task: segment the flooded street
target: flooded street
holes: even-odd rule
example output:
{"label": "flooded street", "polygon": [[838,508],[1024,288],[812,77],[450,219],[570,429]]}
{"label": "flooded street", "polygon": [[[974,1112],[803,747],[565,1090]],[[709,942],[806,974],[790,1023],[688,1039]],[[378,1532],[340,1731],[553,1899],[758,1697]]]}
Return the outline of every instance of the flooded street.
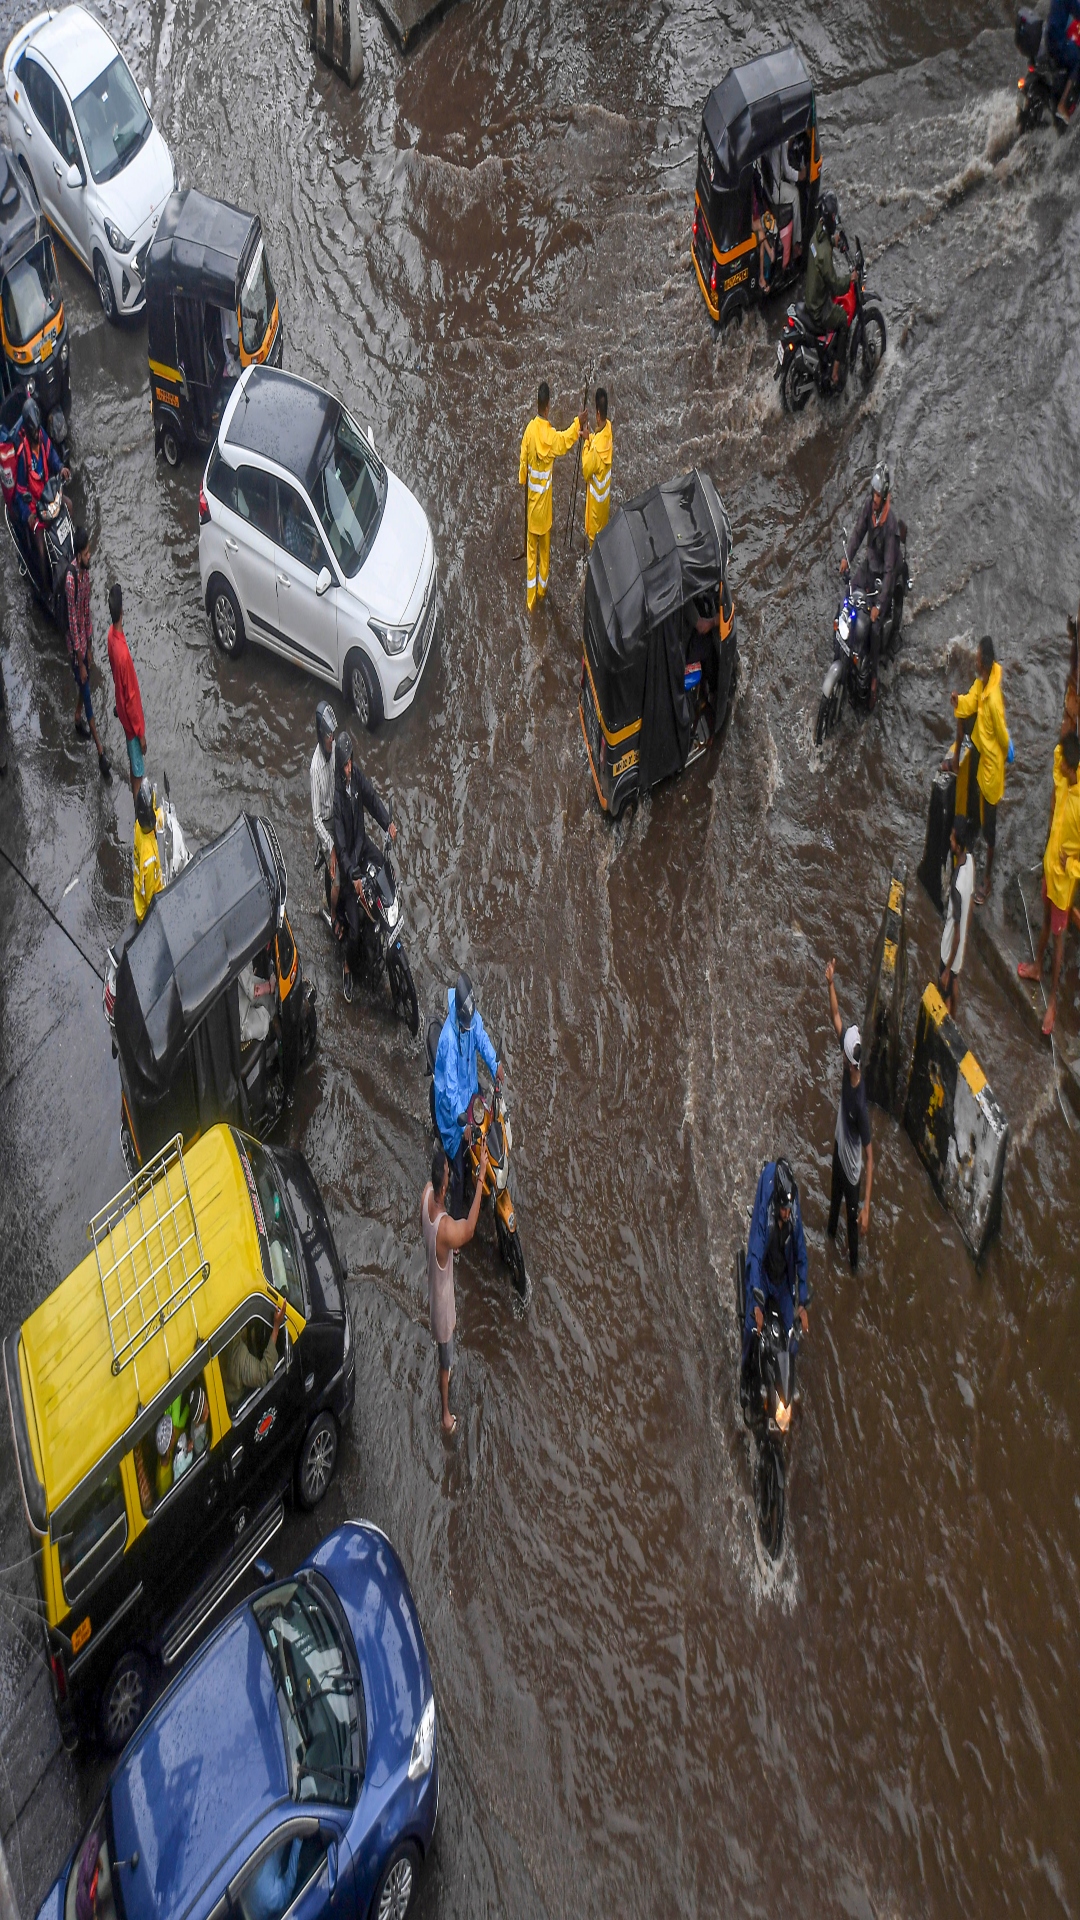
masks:
{"label": "flooded street", "polygon": [[[818,0],[785,15],[816,81],[824,168],[889,323],[889,353],[871,391],[785,419],[772,374],[782,306],[715,341],[688,257],[698,125],[707,87],[781,36],[757,0],[720,19],[713,4],[464,0],[402,60],[376,16],[364,15],[365,75],[353,95],[312,56],[300,7],[155,5],[102,7],[188,183],[260,212],[280,298],[287,366],[338,391],[432,520],[445,624],[411,711],[359,747],[397,816],[406,938],[425,1021],[463,964],[508,1067],[517,1204],[533,1297],[515,1316],[489,1213],[458,1265],[457,1439],[442,1441],[417,1208],[430,1150],[423,1048],[362,990],[346,1008],[315,885],[308,777],[319,686],[253,648],[231,663],[214,651],[200,597],[196,460],[171,473],[153,453],[144,328],[107,328],[88,276],[58,247],[72,350],[73,490],[92,536],[96,653],[105,664],[106,588],[117,577],[147,717],[149,771],[169,782],[189,843],[202,844],[246,808],[273,818],[289,870],[290,919],[319,999],[320,1045],[287,1125],[320,1180],[348,1268],[358,1351],[356,1411],[326,1505],[275,1543],[279,1570],[347,1513],[376,1520],[400,1551],[427,1635],[440,1717],[443,1805],[418,1911],[432,1915],[1043,1915],[1080,1913],[1076,1675],[1080,1659],[1079,1137],[1061,1112],[1050,1060],[976,952],[964,973],[959,1022],[1012,1126],[1001,1233],[977,1272],[903,1131],[875,1108],[871,1228],[857,1279],[824,1235],[840,1066],[822,973],[833,954],[844,1015],[859,1019],[891,870],[909,869],[908,1047],[918,994],[934,972],[941,924],[916,882],[931,776],[953,731],[947,693],[972,681],[975,638],[994,634],[1016,755],[1000,816],[995,912],[1022,927],[1018,872],[1034,915],[1077,574],[1079,135],[1016,134],[1011,11],[999,4]],[[616,501],[695,464],[712,474],[732,517],[742,679],[723,745],[614,828],[598,811],[578,724],[581,562],[562,547],[572,460],[557,465],[549,599],[527,617],[518,444],[545,376],[559,427],[580,407],[586,376],[610,391]],[[85,1221],[122,1183],[118,1083],[96,977],[7,867],[0,870],[0,1208],[5,1336],[85,1253]],[[129,914],[133,809],[110,687],[93,686],[117,776],[107,789],[72,730],[73,682],[60,642],[31,603],[5,537],[0,572],[9,769],[0,793],[0,840],[96,966]],[[740,1402],[732,1268],[761,1161],[782,1151],[799,1179],[814,1291],[780,1569],[760,1555]],[[875,715],[812,747],[842,543],[880,456],[889,459],[916,583]],[[38,1655],[6,1414],[0,1480],[0,1718]],[[100,1768],[59,1760],[47,1829],[12,1841],[9,1772],[0,1813],[25,1920],[89,1815]],[[1080,1008],[1075,937],[1064,970],[1058,1036],[1075,1051]],[[22,16],[3,0],[3,43]]]}

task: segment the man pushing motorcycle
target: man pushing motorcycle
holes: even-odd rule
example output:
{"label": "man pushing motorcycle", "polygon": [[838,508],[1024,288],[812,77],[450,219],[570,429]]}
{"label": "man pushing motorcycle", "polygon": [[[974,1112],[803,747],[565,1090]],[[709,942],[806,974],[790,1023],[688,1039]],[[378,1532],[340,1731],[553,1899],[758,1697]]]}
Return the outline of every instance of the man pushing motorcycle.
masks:
{"label": "man pushing motorcycle", "polygon": [[451,1217],[459,1220],[464,1214],[465,1153],[472,1136],[469,1114],[470,1105],[479,1088],[477,1054],[483,1058],[498,1090],[502,1086],[503,1070],[475,1003],[474,989],[467,973],[461,972],[453,989],[448,990],[448,1012],[439,1039],[434,1070],[435,1120],[449,1162],[450,1174],[446,1205]]}
{"label": "man pushing motorcycle", "polygon": [[760,1288],[767,1300],[776,1299],[786,1332],[791,1336],[790,1351],[794,1357],[798,1348],[798,1335],[793,1335],[797,1292],[799,1325],[804,1334],[808,1332],[808,1260],[797,1187],[788,1161],[765,1162],[758,1181],[747,1249],[745,1281],[746,1300],[742,1350],[742,1393],[745,1402],[749,1386],[749,1366],[755,1334],[760,1334],[764,1325],[764,1312],[753,1291]]}

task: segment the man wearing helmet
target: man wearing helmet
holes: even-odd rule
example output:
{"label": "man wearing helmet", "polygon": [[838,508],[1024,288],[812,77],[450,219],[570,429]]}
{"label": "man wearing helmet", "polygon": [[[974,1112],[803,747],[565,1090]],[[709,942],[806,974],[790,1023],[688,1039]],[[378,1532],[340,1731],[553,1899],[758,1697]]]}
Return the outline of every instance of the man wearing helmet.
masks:
{"label": "man wearing helmet", "polygon": [[331,883],[331,921],[336,917],[339,893],[339,871],[333,836],[333,824],[335,789],[334,742],[337,731],[336,715],[327,701],[320,701],[316,708],[317,743],[310,766],[310,782],[313,822],[318,843],[326,863]]}
{"label": "man wearing helmet", "polygon": [[755,1330],[760,1333],[764,1324],[763,1306],[754,1298],[754,1288],[760,1289],[767,1300],[776,1299],[788,1335],[792,1354],[798,1351],[798,1335],[794,1333],[797,1293],[799,1326],[804,1334],[808,1331],[808,1260],[797,1187],[789,1163],[784,1159],[765,1163],[758,1181],[747,1249],[746,1268],[746,1297],[742,1354],[742,1374],[744,1390]]}
{"label": "man wearing helmet", "polygon": [[846,577],[864,538],[866,542],[865,556],[851,577],[851,586],[875,594],[870,610],[871,630],[871,672],[870,705],[872,710],[877,698],[879,656],[882,630],[890,615],[894,590],[901,560],[899,527],[892,504],[890,470],[884,462],[879,462],[873,473],[870,494],[853,529],[840,564],[841,575]]}
{"label": "man wearing helmet", "polygon": [[436,1122],[451,1169],[445,1205],[452,1218],[461,1219],[464,1213],[464,1170],[465,1148],[471,1138],[468,1107],[479,1088],[477,1054],[481,1055],[498,1088],[502,1084],[503,1070],[476,1006],[472,984],[468,974],[461,972],[453,989],[448,989],[448,1011],[439,1040],[434,1071],[435,1108]]}
{"label": "man wearing helmet", "polygon": [[[842,1084],[834,1136],[830,1208],[827,1230],[831,1238],[836,1238],[842,1199],[846,1208],[849,1262],[852,1273],[857,1270],[859,1235],[868,1231],[874,1160],[865,1084],[861,1076],[862,1045],[858,1025],[843,1023],[834,983],[835,959],[831,959],[825,970],[832,1023],[843,1050]],[[865,1155],[866,1178],[863,1205],[859,1208],[859,1190]]]}
{"label": "man wearing helmet", "polygon": [[42,427],[40,411],[33,398],[27,398],[21,416],[22,433],[17,459],[14,510],[24,529],[32,536],[37,554],[41,583],[46,586],[48,578],[43,527],[37,512],[37,505],[49,477],[58,474],[64,482],[70,477],[47,433]]}
{"label": "man wearing helmet", "polygon": [[839,231],[839,209],[836,194],[828,190],[820,200],[817,222],[808,247],[806,276],[805,307],[819,335],[835,329],[832,387],[838,389],[847,363],[848,319],[845,311],[837,302],[850,286],[851,271],[837,266],[834,250],[834,242]]}
{"label": "man wearing helmet", "polygon": [[381,827],[396,840],[396,829],[388,809],[363,771],[354,764],[352,741],[346,730],[342,729],[336,736],[335,755],[336,774],[333,813],[333,828],[340,891],[338,909],[347,929],[347,939],[343,959],[343,992],[347,1003],[353,997],[350,958],[360,950],[363,928],[368,923],[358,899],[367,865],[380,863],[380,851],[367,836],[365,826],[365,806],[369,809]]}
{"label": "man wearing helmet", "polygon": [[153,791],[149,777],[143,774],[135,798],[135,812],[133,874],[133,895],[136,920],[140,925],[145,918],[156,892],[162,888],[163,880],[157,837],[157,827],[164,822],[155,809]]}

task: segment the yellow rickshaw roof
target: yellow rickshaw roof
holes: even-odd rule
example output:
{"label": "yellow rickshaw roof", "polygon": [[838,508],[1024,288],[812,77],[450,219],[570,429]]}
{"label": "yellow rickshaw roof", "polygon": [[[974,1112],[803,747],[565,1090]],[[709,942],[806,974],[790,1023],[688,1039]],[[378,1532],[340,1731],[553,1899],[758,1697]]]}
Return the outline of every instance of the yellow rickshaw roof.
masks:
{"label": "yellow rickshaw roof", "polygon": [[[114,1374],[113,1345],[117,1338],[116,1292],[110,1293],[114,1324],[111,1338],[101,1270],[109,1287],[110,1264],[144,1275],[150,1264],[145,1254],[133,1265],[122,1220],[99,1236],[97,1245],[22,1325],[22,1369],[32,1451],[51,1515],[195,1351],[264,1280],[258,1233],[243,1168],[229,1128],[217,1125],[182,1156],[191,1206],[182,1201],[178,1212],[194,1216],[208,1274],[187,1303],[176,1308],[164,1329],[141,1328],[145,1344]],[[172,1255],[183,1229],[171,1228]],[[160,1193],[165,1173],[154,1181],[153,1194]]]}

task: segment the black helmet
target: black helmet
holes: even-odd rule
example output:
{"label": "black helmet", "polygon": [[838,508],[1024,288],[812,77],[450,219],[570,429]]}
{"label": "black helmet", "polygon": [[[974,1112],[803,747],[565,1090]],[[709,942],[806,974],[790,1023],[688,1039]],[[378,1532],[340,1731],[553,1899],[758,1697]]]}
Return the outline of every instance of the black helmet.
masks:
{"label": "black helmet", "polygon": [[336,766],[338,773],[343,776],[345,767],[352,759],[352,745],[351,738],[347,730],[343,729],[337,733],[335,746]]}
{"label": "black helmet", "polygon": [[790,1208],[793,1204],[797,1189],[790,1165],[784,1157],[777,1161],[775,1169],[774,1194],[777,1211],[783,1208]]}
{"label": "black helmet", "polygon": [[155,830],[156,820],[153,792],[149,777],[144,774],[139,786],[135,803],[136,818],[141,828],[146,832]]}
{"label": "black helmet", "polygon": [[22,420],[27,430],[32,433],[39,433],[41,426],[41,415],[36,401],[31,397],[27,397],[22,410]]}
{"label": "black helmet", "polygon": [[468,975],[463,970],[458,977],[455,989],[455,1006],[459,1030],[468,1031],[471,1027],[475,1009],[475,998],[472,984]]}
{"label": "black helmet", "polygon": [[830,238],[834,237],[840,221],[839,206],[836,193],[829,189],[822,197],[819,204],[820,216]]}
{"label": "black helmet", "polygon": [[320,701],[317,705],[315,715],[317,735],[320,744],[328,758],[337,730],[336,716],[333,709],[327,701]]}
{"label": "black helmet", "polygon": [[883,461],[877,464],[872,475],[871,486],[872,492],[878,494],[882,500],[886,499],[890,493],[891,483],[891,477],[888,465]]}

